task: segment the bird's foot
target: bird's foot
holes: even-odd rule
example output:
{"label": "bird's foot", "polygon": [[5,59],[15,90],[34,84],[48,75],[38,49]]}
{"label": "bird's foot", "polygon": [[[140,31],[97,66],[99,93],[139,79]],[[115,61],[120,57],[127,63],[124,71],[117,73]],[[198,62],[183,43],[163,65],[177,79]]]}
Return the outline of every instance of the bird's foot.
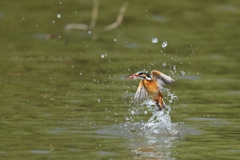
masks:
{"label": "bird's foot", "polygon": [[158,108],[157,111],[160,111],[164,108],[166,107],[158,102],[160,101],[155,100],[157,101],[155,101]]}

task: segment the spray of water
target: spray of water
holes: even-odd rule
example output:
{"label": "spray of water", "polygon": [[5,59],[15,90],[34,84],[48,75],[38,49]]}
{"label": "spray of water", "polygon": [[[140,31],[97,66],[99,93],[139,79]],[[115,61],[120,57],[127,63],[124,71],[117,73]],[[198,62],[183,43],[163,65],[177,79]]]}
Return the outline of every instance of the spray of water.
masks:
{"label": "spray of water", "polygon": [[[177,123],[172,123],[171,120],[170,114],[171,110],[170,105],[166,105],[165,109],[161,111],[157,111],[157,106],[156,108],[155,102],[149,99],[149,100],[144,101],[136,110],[135,108],[131,110],[130,111],[133,116],[131,117],[126,117],[127,122],[135,131],[144,133],[146,135],[150,135],[155,134],[153,135],[170,136],[176,136],[180,133],[178,133],[178,128]],[[146,114],[150,112],[152,112],[152,116],[150,118],[147,122],[134,122],[134,115],[140,114],[140,110],[144,108],[144,109],[143,113]],[[165,89],[164,91],[166,95],[165,100],[167,104],[171,104],[174,100],[177,100],[177,95],[176,97],[175,93],[171,93],[169,89]]]}
{"label": "spray of water", "polygon": [[[178,125],[171,122],[171,118],[169,114],[170,112],[170,107],[168,106],[169,109],[166,112],[162,111],[152,111],[152,116],[147,122],[143,124],[142,130],[147,134],[157,134],[173,136],[177,134],[179,132],[176,129],[176,125]],[[149,107],[148,103],[147,106]]]}

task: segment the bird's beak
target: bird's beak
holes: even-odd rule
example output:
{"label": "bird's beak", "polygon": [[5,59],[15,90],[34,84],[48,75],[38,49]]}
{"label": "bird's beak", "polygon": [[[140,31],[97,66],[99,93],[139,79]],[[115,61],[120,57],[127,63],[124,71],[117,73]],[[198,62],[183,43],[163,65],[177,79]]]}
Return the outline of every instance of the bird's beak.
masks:
{"label": "bird's beak", "polygon": [[128,80],[131,79],[135,79],[139,77],[139,75],[137,74],[134,74],[130,75],[122,77],[122,79]]}

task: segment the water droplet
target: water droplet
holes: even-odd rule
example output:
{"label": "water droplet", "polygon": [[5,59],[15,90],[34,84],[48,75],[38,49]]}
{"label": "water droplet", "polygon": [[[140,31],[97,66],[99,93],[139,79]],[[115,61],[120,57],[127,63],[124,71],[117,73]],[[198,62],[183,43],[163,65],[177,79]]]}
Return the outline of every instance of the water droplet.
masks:
{"label": "water droplet", "polygon": [[167,41],[164,41],[162,44],[162,48],[164,48],[168,45]]}
{"label": "water droplet", "polygon": [[152,43],[158,43],[158,39],[157,38],[153,38],[151,39]]}
{"label": "water droplet", "polygon": [[175,66],[174,64],[173,69],[176,70],[176,65]]}
{"label": "water droplet", "polygon": [[185,71],[180,71],[182,75],[185,75]]}
{"label": "water droplet", "polygon": [[101,100],[99,99],[96,101],[101,102]]}
{"label": "water droplet", "polygon": [[57,14],[57,18],[61,18],[61,14]]}
{"label": "water droplet", "polygon": [[101,58],[103,58],[107,57],[107,54],[101,54]]}
{"label": "water droplet", "polygon": [[136,113],[132,110],[131,113],[133,115]]}
{"label": "water droplet", "polygon": [[167,64],[165,63],[163,63],[164,68]]}

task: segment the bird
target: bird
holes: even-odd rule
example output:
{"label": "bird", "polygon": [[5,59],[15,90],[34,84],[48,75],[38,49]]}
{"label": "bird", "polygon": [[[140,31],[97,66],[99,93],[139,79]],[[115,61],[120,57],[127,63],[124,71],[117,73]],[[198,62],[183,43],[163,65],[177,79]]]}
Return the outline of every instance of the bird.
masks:
{"label": "bird", "polygon": [[158,108],[158,110],[161,110],[166,107],[165,103],[164,103],[162,91],[163,91],[163,86],[166,84],[171,84],[175,82],[170,76],[168,76],[161,72],[156,70],[152,70],[150,75],[145,71],[140,71],[136,73],[126,76],[125,76],[122,78],[126,80],[133,79],[141,79],[138,87],[134,97],[134,100],[137,101],[141,100],[148,97],[148,96],[154,101]]}

